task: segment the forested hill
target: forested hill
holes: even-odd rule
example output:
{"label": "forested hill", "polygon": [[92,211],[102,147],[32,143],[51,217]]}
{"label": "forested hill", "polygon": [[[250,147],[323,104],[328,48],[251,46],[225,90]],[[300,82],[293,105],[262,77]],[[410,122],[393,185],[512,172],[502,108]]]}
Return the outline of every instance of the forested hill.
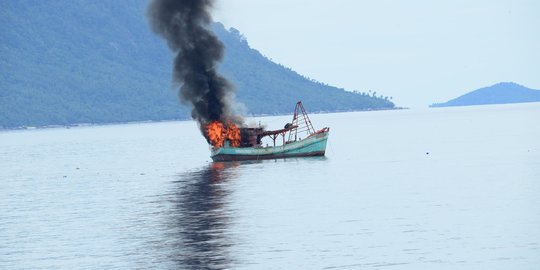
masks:
{"label": "forested hill", "polygon": [[[12,128],[22,126],[67,125],[81,123],[104,123],[134,121],[180,119],[189,118],[189,107],[180,106],[176,91],[171,88],[171,54],[163,41],[151,33],[145,15],[147,0],[98,0],[36,1],[0,1],[0,101],[0,128]],[[285,67],[274,63],[250,47],[245,38],[235,29],[227,30],[218,22],[213,28],[226,47],[226,55],[220,69],[237,86],[237,98],[245,105],[248,114],[279,114],[291,112],[297,100],[302,100],[309,111],[339,111],[395,108],[389,99],[366,94],[349,92],[308,79]]]}
{"label": "forested hill", "polygon": [[476,105],[493,104],[521,103],[528,102],[540,102],[540,90],[534,90],[512,82],[503,82],[491,86],[478,89],[451,100],[444,103],[435,103],[430,106],[433,107],[464,106]]}

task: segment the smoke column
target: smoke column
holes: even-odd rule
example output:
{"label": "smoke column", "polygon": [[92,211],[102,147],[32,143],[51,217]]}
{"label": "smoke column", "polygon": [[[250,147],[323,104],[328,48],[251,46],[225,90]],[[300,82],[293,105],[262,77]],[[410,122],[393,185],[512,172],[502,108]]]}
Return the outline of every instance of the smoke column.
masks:
{"label": "smoke column", "polygon": [[204,131],[204,126],[211,121],[219,121],[223,123],[233,122],[240,123],[241,119],[233,114],[233,109],[234,90],[231,84],[223,77],[217,73],[217,64],[222,60],[224,53],[224,46],[209,28],[212,21],[210,11],[213,5],[214,0],[152,0],[147,9],[147,15],[153,31],[166,40],[169,47],[176,55],[174,59],[173,82],[180,86],[179,94],[181,101],[192,105],[192,118],[198,121],[200,128]]}

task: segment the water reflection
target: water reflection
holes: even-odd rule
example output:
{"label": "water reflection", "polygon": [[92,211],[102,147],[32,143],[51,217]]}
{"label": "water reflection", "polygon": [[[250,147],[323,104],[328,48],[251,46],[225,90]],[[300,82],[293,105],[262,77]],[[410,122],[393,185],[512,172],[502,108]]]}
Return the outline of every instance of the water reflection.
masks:
{"label": "water reflection", "polygon": [[228,187],[227,182],[234,178],[234,170],[235,164],[229,163],[213,163],[200,170],[190,172],[180,175],[179,180],[175,184],[174,191],[171,195],[172,206],[166,239],[174,243],[171,247],[171,259],[179,269],[222,269],[231,268],[233,261],[229,250],[233,243],[233,239],[231,239],[229,226],[232,220],[234,212],[228,207],[231,191]]}

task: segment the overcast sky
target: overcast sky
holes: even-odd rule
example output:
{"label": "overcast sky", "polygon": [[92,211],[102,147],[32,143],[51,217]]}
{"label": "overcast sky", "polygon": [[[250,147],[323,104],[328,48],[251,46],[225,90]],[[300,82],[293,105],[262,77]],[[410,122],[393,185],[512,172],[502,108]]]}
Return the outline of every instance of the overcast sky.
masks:
{"label": "overcast sky", "polygon": [[425,1],[417,0],[400,1],[378,0],[374,1],[345,0],[218,0],[214,12],[214,19],[221,22],[227,27],[237,28],[245,35],[250,45],[271,59],[313,79],[350,90],[373,90],[386,96],[392,96],[398,106],[418,108],[453,98],[472,90],[504,81],[513,81],[535,89],[540,89],[540,1],[480,0]]}

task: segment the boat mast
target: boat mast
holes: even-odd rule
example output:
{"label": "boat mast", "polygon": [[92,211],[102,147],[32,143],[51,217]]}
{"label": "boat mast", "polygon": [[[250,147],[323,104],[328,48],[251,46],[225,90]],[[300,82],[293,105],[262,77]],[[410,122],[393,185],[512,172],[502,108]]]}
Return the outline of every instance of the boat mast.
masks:
{"label": "boat mast", "polygon": [[[307,133],[306,137],[316,132],[315,131],[311,122],[300,100],[296,104],[292,122],[292,125],[297,127],[291,130],[289,134],[289,138],[288,141],[296,141],[298,138],[298,133],[306,132]],[[294,140],[292,139],[294,135]]]}

